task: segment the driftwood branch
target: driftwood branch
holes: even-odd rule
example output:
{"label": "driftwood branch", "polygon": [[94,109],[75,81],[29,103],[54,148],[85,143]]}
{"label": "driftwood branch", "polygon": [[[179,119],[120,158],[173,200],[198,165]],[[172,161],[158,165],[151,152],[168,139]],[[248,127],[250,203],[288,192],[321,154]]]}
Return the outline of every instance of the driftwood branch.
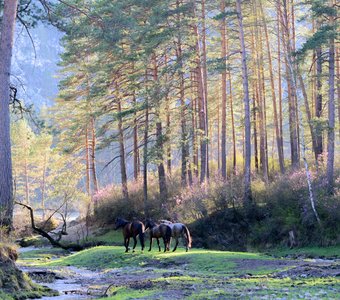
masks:
{"label": "driftwood branch", "polygon": [[[30,214],[31,224],[32,229],[40,235],[46,238],[50,242],[52,246],[61,248],[65,250],[71,250],[69,249],[76,250],[81,250],[84,248],[78,244],[62,245],[58,240],[54,239],[51,235],[41,228],[37,227],[35,223],[34,217],[34,213],[33,209],[29,205],[19,202],[15,201],[15,204],[22,206],[29,210]],[[66,221],[64,218],[64,222]]]}

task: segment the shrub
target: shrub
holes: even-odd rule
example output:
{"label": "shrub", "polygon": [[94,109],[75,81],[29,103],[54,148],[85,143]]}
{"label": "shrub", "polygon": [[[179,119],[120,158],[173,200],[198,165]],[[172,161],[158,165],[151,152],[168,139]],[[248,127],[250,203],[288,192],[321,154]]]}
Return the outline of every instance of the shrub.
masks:
{"label": "shrub", "polygon": [[[327,195],[325,187],[324,173],[312,173],[314,190],[317,210],[323,227],[319,226],[311,206],[305,172],[301,169],[284,175],[276,175],[271,183],[265,184],[259,176],[253,173],[252,186],[254,205],[250,211],[245,212],[243,208],[243,176],[237,174],[232,176],[226,182],[217,176],[211,176],[208,185],[200,185],[197,181],[190,187],[181,188],[179,181],[168,178],[168,198],[167,203],[161,203],[158,190],[158,179],[154,176],[150,176],[148,195],[148,216],[156,220],[168,218],[188,224],[190,229],[193,233],[193,245],[210,248],[237,250],[244,250],[247,245],[259,247],[271,247],[279,245],[288,245],[290,231],[294,232],[298,245],[332,245],[340,242],[340,203],[339,198],[340,192],[340,177],[338,173],[336,178],[334,195]],[[144,220],[143,186],[141,182],[129,183],[129,199],[124,199],[119,186],[109,186],[99,192],[95,197],[95,222],[101,224],[112,224],[118,215],[129,219],[138,218]]]}

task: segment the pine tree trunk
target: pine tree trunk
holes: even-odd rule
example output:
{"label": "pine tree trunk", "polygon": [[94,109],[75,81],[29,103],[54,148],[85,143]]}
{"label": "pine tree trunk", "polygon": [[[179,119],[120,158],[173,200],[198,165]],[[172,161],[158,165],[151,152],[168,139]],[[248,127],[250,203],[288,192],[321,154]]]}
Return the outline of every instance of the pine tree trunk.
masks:
{"label": "pine tree trunk", "polygon": [[297,119],[296,110],[297,112],[296,103],[296,87],[294,81],[294,71],[293,64],[291,60],[292,49],[291,45],[289,29],[290,28],[289,23],[288,13],[287,0],[283,0],[283,12],[281,15],[284,31],[282,31],[282,39],[284,43],[285,63],[287,83],[288,94],[289,114],[290,141],[291,147],[291,164],[294,169],[299,167],[299,149],[298,140],[299,142],[298,132],[299,124],[297,123]]}
{"label": "pine tree trunk", "polygon": [[92,191],[93,193],[97,193],[99,189],[98,184],[97,174],[96,167],[96,140],[95,125],[95,121],[94,117],[91,117],[91,133],[92,137],[91,144],[91,156],[90,154],[91,162],[91,174],[93,187]]}
{"label": "pine tree trunk", "polygon": [[277,53],[278,83],[279,103],[279,136],[281,137],[280,142],[280,150],[282,154],[283,163],[284,161],[284,157],[283,136],[283,121],[282,100],[282,83],[281,62],[281,33],[280,18],[279,7],[277,4]]}
{"label": "pine tree trunk", "polygon": [[277,104],[275,90],[275,86],[273,68],[271,51],[269,41],[269,37],[268,33],[267,24],[265,18],[261,1],[259,1],[263,23],[265,34],[266,41],[267,51],[269,66],[270,78],[272,97],[273,108],[274,118],[274,122],[276,138],[278,152],[280,169],[281,173],[285,173],[284,163],[283,150],[281,145],[283,144],[282,140],[282,136],[280,135],[279,120],[278,121]]}
{"label": "pine tree trunk", "polygon": [[143,158],[143,189],[144,209],[144,216],[147,217],[148,215],[148,145],[149,125],[149,108],[148,99],[146,99],[145,119],[144,130],[144,137]]}
{"label": "pine tree trunk", "polygon": [[29,149],[26,154],[27,156],[25,158],[24,172],[25,180],[25,203],[28,205],[30,205],[30,188],[29,184],[28,165],[27,157],[29,154]]}
{"label": "pine tree trunk", "polygon": [[85,173],[86,179],[86,187],[85,185],[87,196],[91,195],[90,176],[90,160],[89,137],[89,132],[88,127],[86,124],[85,131],[85,167],[86,175]]}
{"label": "pine tree trunk", "polygon": [[254,145],[254,155],[255,169],[258,174],[259,166],[258,152],[257,129],[257,108],[256,110],[257,95],[256,82],[254,82],[253,85],[253,126]]}
{"label": "pine tree trunk", "polygon": [[205,126],[206,130],[205,133],[207,141],[206,144],[206,177],[209,178],[209,142],[208,144],[209,136],[209,132],[208,111],[208,94],[207,73],[207,60],[206,39],[206,29],[205,4],[205,0],[201,0],[202,26],[202,66],[203,78],[204,102],[205,100],[204,106],[205,112],[204,110],[205,118]]}
{"label": "pine tree trunk", "polygon": [[[328,154],[327,159],[327,174],[328,192],[332,194],[334,190],[334,159],[335,121],[335,45],[334,36],[331,36],[329,43],[330,43],[329,50],[329,75],[328,108],[328,139],[327,150]],[[330,26],[334,26],[335,22],[334,20],[334,16],[330,16]],[[334,8],[333,0],[329,0],[330,6]]]}
{"label": "pine tree trunk", "polygon": [[0,225],[8,227],[9,232],[12,228],[13,208],[13,193],[12,170],[10,131],[10,114],[9,110],[10,94],[10,85],[11,63],[13,44],[13,40],[17,6],[17,0],[4,0],[3,13],[1,28],[0,49],[0,127],[0,202]]}
{"label": "pine tree trunk", "polygon": [[[166,125],[167,145],[166,150],[167,170],[168,176],[171,176],[172,169],[171,152],[171,141],[170,137],[171,129],[171,121],[170,104],[170,100],[168,92],[167,91],[165,100],[166,102]],[[167,67],[168,62],[166,53],[165,55],[165,64]],[[168,82],[168,77],[166,77],[166,81]]]}
{"label": "pine tree trunk", "polygon": [[119,144],[120,154],[120,161],[121,177],[122,193],[124,198],[127,199],[129,198],[127,182],[126,164],[125,159],[125,153],[124,138],[123,125],[122,114],[121,116],[122,111],[121,104],[121,100],[117,98],[117,103],[118,123]]}
{"label": "pine tree trunk", "polygon": [[196,178],[198,177],[198,155],[197,134],[197,93],[195,88],[196,78],[195,73],[193,70],[191,77],[191,117],[192,137],[192,165],[193,173]]}
{"label": "pine tree trunk", "polygon": [[[237,160],[236,151],[236,133],[235,129],[234,112],[233,106],[232,81],[230,69],[228,69],[227,76],[228,83],[229,89],[229,97],[230,113],[231,117],[232,137],[233,157],[233,172],[235,175],[236,171]],[[228,40],[226,37],[226,47],[227,57],[229,54],[229,49]]]}
{"label": "pine tree trunk", "polygon": [[[177,38],[177,42],[176,57],[179,68],[178,74],[179,78],[179,83],[180,105],[180,112],[181,134],[181,182],[182,186],[187,186],[188,160],[188,140],[186,120],[185,92],[183,66],[182,40],[181,33],[179,33]],[[181,18],[178,12],[177,17],[178,24],[180,22]],[[176,3],[176,8],[179,9],[179,1],[177,0]]]}
{"label": "pine tree trunk", "polygon": [[244,119],[245,135],[244,139],[245,151],[244,159],[245,163],[244,168],[244,203],[245,207],[249,207],[252,200],[251,189],[251,127],[250,120],[249,89],[247,63],[247,55],[245,46],[244,35],[243,19],[241,7],[241,0],[236,0],[236,9],[238,22],[239,32],[239,36],[241,48],[242,58],[242,75],[244,98]]}
{"label": "pine tree trunk", "polygon": [[336,63],[337,76],[336,74],[337,82],[337,88],[338,106],[338,120],[339,136],[340,138],[340,48],[337,48],[336,50],[337,54]]}
{"label": "pine tree trunk", "polygon": [[207,172],[207,138],[206,131],[205,104],[204,85],[203,74],[201,66],[200,57],[200,51],[199,40],[198,29],[196,25],[193,27],[195,28],[196,42],[197,68],[196,75],[197,73],[198,93],[198,105],[199,127],[201,136],[200,137],[200,161],[201,165],[200,174],[200,182],[202,183],[206,180]]}
{"label": "pine tree trunk", "polygon": [[[223,68],[221,76],[221,108],[222,112],[221,117],[221,173],[224,180],[226,180],[227,176],[226,153],[226,114],[227,88],[226,83],[227,85],[226,62],[226,25],[225,16],[221,20],[220,28],[221,38],[221,56],[223,64]],[[225,13],[225,1],[221,0],[220,8],[222,14]]]}
{"label": "pine tree trunk", "polygon": [[46,180],[47,162],[47,154],[45,149],[45,151],[43,165],[42,179],[41,184],[41,203],[42,215],[42,219],[45,220],[45,196],[46,184]]}
{"label": "pine tree trunk", "polygon": [[[295,19],[295,13],[294,0],[290,0],[290,3],[287,3],[287,8],[289,9],[290,7],[290,13],[291,21],[290,26],[288,22],[288,30],[291,29],[291,35],[290,33],[291,38],[290,42],[291,46],[290,61],[292,62],[293,70],[294,70],[292,74],[293,80],[296,75],[295,75],[294,71],[298,69],[297,64],[293,55],[294,52],[295,54],[296,48],[296,40]],[[300,139],[299,118],[298,99],[297,88],[297,84],[295,84],[294,102],[297,130],[297,139],[298,155],[300,161]],[[288,14],[288,21],[289,19],[289,12]]]}
{"label": "pine tree trunk", "polygon": [[[161,203],[165,205],[167,198],[167,186],[166,181],[165,170],[163,160],[163,153],[164,151],[163,142],[162,125],[160,117],[160,104],[159,102],[156,108],[156,143],[158,166],[159,191],[160,195]],[[154,82],[155,80],[155,85],[159,84],[158,83],[158,71],[156,57],[154,54],[153,62],[154,60],[153,77]]]}
{"label": "pine tree trunk", "polygon": [[[255,48],[257,61],[256,66],[257,73],[258,93],[258,110],[259,121],[260,149],[260,168],[262,172],[262,175],[266,182],[268,182],[267,156],[266,145],[265,107],[264,83],[263,80],[263,64],[262,43],[261,34],[259,30],[259,26],[255,26],[255,36],[256,46]],[[257,15],[257,5],[256,1],[253,1],[253,11],[255,16],[256,24],[258,24]]]}
{"label": "pine tree trunk", "polygon": [[[315,111],[315,115],[319,120],[322,116],[322,51],[321,47],[317,47],[316,52],[316,88]],[[315,153],[317,159],[323,152],[322,133],[320,126],[317,126],[316,131],[315,129],[316,140],[316,144]]]}
{"label": "pine tree trunk", "polygon": [[[134,110],[133,129],[133,156],[134,176],[134,180],[138,180],[140,170],[139,163],[139,158],[138,139],[138,130],[137,115],[136,111],[135,111]],[[137,103],[135,93],[133,93],[133,99],[134,109],[136,110],[136,106]]]}

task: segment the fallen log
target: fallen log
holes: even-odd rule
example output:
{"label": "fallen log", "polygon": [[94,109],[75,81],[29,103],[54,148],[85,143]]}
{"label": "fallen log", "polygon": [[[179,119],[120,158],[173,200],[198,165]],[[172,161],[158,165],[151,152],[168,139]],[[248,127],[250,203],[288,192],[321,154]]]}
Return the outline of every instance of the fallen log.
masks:
{"label": "fallen log", "polygon": [[[24,207],[30,211],[31,226],[34,231],[40,235],[48,240],[53,247],[56,247],[61,248],[65,250],[79,251],[84,249],[85,248],[81,245],[77,244],[69,244],[65,245],[60,242],[60,239],[56,239],[51,236],[48,232],[41,228],[36,226],[34,218],[34,213],[33,208],[26,204],[19,202],[16,201],[15,204],[19,205],[23,207]],[[61,228],[66,228],[66,225],[64,224],[65,225]],[[63,218],[64,223],[67,221]],[[65,234],[62,231],[61,234]]]}

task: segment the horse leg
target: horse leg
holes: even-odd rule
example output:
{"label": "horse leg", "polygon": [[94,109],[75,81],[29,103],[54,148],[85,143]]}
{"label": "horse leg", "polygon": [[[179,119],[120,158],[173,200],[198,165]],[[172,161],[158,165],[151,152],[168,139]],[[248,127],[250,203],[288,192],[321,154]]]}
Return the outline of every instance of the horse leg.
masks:
{"label": "horse leg", "polygon": [[150,247],[148,251],[151,251],[152,247],[152,245],[153,239],[151,235],[150,236]]}
{"label": "horse leg", "polygon": [[168,246],[167,250],[170,251],[171,245],[171,236],[168,241]]}
{"label": "horse leg", "polygon": [[164,247],[164,252],[166,252],[168,247],[167,244],[168,244],[167,239],[166,237],[163,237]]}
{"label": "horse leg", "polygon": [[174,248],[173,251],[173,252],[176,251],[179,241],[178,237],[174,238],[176,239],[176,243]]}
{"label": "horse leg", "polygon": [[133,236],[134,243],[133,248],[133,252],[135,252],[135,248],[137,243],[137,239],[136,236]]}
{"label": "horse leg", "polygon": [[159,250],[160,253],[161,250],[160,243],[159,242],[159,238],[156,238]]}
{"label": "horse leg", "polygon": [[144,232],[140,232],[139,234],[139,238],[141,246],[141,250],[144,251],[145,244],[144,239]]}
{"label": "horse leg", "polygon": [[125,252],[128,252],[129,250],[129,242],[130,238],[125,238],[124,241],[125,246],[126,250]]}

